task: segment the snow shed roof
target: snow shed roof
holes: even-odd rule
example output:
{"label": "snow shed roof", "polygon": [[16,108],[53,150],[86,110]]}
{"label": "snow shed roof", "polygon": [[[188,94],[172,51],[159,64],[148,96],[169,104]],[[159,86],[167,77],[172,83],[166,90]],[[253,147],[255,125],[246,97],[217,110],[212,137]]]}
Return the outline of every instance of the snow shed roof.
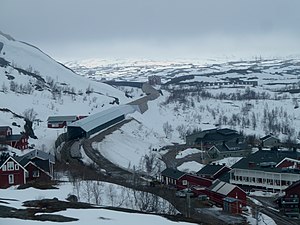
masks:
{"label": "snow shed roof", "polygon": [[138,110],[137,106],[135,105],[121,105],[119,106],[110,108],[94,114],[82,119],[72,123],[67,127],[79,127],[83,129],[84,131],[88,132],[103,124],[104,124],[114,119],[127,114],[132,113]]}

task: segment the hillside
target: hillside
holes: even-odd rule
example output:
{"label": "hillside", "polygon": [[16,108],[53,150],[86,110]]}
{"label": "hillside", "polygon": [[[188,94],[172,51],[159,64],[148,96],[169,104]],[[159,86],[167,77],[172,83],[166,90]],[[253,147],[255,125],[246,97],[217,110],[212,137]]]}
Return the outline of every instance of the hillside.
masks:
{"label": "hillside", "polygon": [[23,130],[24,122],[22,116],[28,116],[35,120],[34,127],[38,141],[30,139],[30,144],[34,144],[41,148],[49,150],[52,149],[55,138],[63,130],[47,130],[46,121],[49,115],[87,115],[110,107],[118,102],[122,104],[128,101],[123,92],[103,83],[94,81],[78,75],[70,69],[59,63],[36,47],[26,43],[18,41],[9,36],[0,32],[0,122],[1,126],[11,126],[14,121],[19,126],[13,126],[13,132],[18,133]]}

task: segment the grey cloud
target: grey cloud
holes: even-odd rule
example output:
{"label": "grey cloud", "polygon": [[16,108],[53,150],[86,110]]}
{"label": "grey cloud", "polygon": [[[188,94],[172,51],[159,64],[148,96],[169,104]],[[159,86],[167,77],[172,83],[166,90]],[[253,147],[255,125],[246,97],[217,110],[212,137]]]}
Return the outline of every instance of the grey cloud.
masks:
{"label": "grey cloud", "polygon": [[[112,54],[129,55],[133,53],[140,54],[147,54],[147,48],[149,54],[159,54],[159,49],[163,52],[176,52],[188,55],[193,54],[197,55],[197,51],[209,51],[209,47],[217,51],[216,47],[222,48],[227,51],[230,47],[244,49],[243,42],[247,40],[252,46],[256,45],[257,51],[261,50],[268,51],[259,42],[266,44],[272,49],[278,47],[289,51],[292,41],[300,38],[300,15],[298,11],[300,7],[300,1],[296,0],[285,1],[281,0],[253,0],[249,1],[237,0],[185,0],[154,0],[150,1],[134,0],[62,0],[43,1],[37,0],[2,0],[0,10],[0,30],[8,33],[18,39],[33,43],[44,49],[49,49],[51,54],[63,57],[63,47],[76,54],[83,51],[88,56],[87,48],[93,53],[96,49],[102,53],[101,57]],[[299,50],[299,45],[295,41],[293,51]],[[254,44],[256,39],[259,44]],[[131,52],[127,51],[130,46]]]}

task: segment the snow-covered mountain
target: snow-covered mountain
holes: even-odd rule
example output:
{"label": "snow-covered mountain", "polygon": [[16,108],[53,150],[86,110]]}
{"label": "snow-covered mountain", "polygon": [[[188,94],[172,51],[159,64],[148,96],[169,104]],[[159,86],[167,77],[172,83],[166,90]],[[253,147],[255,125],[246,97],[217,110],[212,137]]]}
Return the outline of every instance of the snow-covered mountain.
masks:
{"label": "snow-covered mountain", "polygon": [[8,35],[4,34],[0,32],[0,126],[11,126],[13,121],[21,127],[13,126],[13,133],[19,133],[23,128],[24,122],[22,118],[15,117],[12,113],[23,116],[26,111],[32,111],[31,115],[42,122],[34,124],[39,141],[30,140],[30,144],[34,143],[40,146],[51,148],[53,141],[57,135],[57,131],[46,131],[46,121],[48,116],[57,114],[60,115],[87,115],[110,107],[118,101],[122,104],[128,101],[124,93],[106,84],[88,79],[77,74],[73,71],[62,64],[56,61],[36,47],[26,43],[16,40]]}

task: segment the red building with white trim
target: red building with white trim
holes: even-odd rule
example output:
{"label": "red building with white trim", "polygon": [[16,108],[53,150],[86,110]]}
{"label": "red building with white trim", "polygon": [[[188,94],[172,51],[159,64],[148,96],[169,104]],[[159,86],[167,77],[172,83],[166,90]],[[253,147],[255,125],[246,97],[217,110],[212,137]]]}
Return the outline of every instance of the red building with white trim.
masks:
{"label": "red building with white trim", "polygon": [[0,145],[8,145],[14,148],[16,148],[22,150],[27,149],[28,147],[28,137],[24,134],[13,134],[12,132],[12,128],[8,126],[0,126]]}
{"label": "red building with white trim", "polygon": [[26,175],[27,171],[14,157],[7,155],[3,154],[1,155],[0,164],[0,188],[6,188],[13,185],[18,185],[25,184],[26,182]]}

